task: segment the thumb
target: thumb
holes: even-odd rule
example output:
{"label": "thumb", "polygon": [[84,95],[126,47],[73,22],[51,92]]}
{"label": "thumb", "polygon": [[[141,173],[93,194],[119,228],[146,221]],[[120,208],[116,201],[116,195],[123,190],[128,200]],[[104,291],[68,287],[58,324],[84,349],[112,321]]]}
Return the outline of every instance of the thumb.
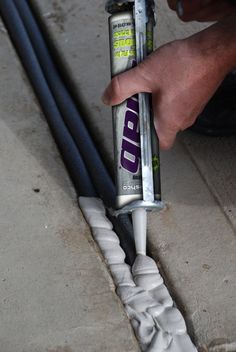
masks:
{"label": "thumb", "polygon": [[138,93],[143,92],[151,92],[151,82],[148,78],[146,67],[146,63],[144,61],[136,67],[118,75],[113,78],[108,86],[105,90],[102,97],[103,102],[108,105],[116,105],[121,103],[128,98]]}

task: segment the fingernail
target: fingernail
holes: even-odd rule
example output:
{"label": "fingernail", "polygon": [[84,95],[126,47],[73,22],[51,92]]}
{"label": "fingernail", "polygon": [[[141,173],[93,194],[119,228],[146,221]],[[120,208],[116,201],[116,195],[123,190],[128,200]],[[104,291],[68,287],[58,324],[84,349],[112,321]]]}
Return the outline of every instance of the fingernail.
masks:
{"label": "fingernail", "polygon": [[181,17],[184,15],[184,11],[183,7],[182,0],[179,0],[177,4],[177,12],[180,18]]}

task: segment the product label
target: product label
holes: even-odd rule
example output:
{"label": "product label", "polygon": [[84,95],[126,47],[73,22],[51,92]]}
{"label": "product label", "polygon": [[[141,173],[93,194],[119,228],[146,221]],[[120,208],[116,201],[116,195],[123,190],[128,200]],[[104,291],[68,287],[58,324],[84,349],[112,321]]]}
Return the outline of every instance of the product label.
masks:
{"label": "product label", "polygon": [[[115,151],[116,177],[117,195],[120,196],[125,195],[129,196],[136,195],[134,196],[140,195],[140,200],[142,197],[141,170],[140,160],[141,156],[140,145],[139,120],[139,111],[138,97],[136,96],[130,98],[120,105],[113,108],[114,147]],[[111,33],[111,52],[112,74],[115,75],[127,70],[134,66],[136,61],[134,23],[131,14],[129,19],[126,14],[126,18],[117,20],[110,23]]]}
{"label": "product label", "polygon": [[134,97],[127,100],[127,109],[125,115],[123,133],[121,152],[121,158],[120,160],[122,168],[135,175],[140,171],[140,159],[141,155],[140,146],[139,121],[138,112],[139,107],[137,98]]}

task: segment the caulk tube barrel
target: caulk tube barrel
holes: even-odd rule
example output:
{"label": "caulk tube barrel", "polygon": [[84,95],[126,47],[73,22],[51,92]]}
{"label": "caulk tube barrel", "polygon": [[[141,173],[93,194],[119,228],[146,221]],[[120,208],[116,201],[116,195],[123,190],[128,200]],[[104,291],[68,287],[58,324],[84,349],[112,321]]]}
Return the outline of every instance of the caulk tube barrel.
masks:
{"label": "caulk tube barrel", "polygon": [[[155,130],[154,121],[153,122],[154,117],[152,109],[152,97],[150,96],[151,118],[151,124],[152,130],[151,128],[152,148],[152,152],[153,172],[154,194],[154,199],[160,201],[161,199],[161,192],[160,171],[160,162],[159,143],[157,135]],[[149,16],[149,21],[147,25],[147,52],[148,56],[153,50],[154,42],[153,36],[154,38],[153,32],[155,23],[153,11]]]}
{"label": "caulk tube barrel", "polygon": [[[141,155],[140,146],[139,121],[139,111],[138,96],[134,96],[117,106],[113,107],[113,120],[114,142],[114,151],[116,182],[116,189],[117,193],[116,202],[117,208],[119,209],[132,202],[142,199],[142,187],[140,159]],[[114,14],[109,19],[110,46],[111,68],[111,74],[114,76],[131,68],[136,65],[135,32],[133,15],[131,10]]]}

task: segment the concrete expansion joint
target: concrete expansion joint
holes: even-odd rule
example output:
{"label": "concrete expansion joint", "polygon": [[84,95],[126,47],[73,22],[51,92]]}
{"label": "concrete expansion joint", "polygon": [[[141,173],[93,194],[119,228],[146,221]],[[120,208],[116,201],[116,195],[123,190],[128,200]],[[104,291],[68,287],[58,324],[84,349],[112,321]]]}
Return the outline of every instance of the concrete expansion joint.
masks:
{"label": "concrete expansion joint", "polygon": [[86,220],[91,228],[93,236],[99,246],[109,268],[116,286],[116,292],[123,303],[126,311],[141,347],[142,351],[149,352],[196,352],[197,350],[189,337],[184,319],[181,313],[174,305],[174,303],[166,287],[155,262],[152,258],[144,255],[137,255],[132,268],[125,263],[125,254],[120,245],[119,238],[113,230],[113,226],[106,216],[106,211],[102,202],[99,198],[85,197],[79,197],[79,204]]}

